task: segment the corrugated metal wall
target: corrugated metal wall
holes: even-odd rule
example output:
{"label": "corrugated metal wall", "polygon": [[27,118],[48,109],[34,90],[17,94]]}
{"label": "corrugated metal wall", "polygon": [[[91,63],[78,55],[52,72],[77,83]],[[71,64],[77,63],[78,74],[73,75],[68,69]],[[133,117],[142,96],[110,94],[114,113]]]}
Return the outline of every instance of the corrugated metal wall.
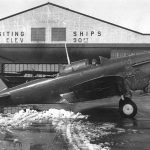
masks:
{"label": "corrugated metal wall", "polygon": [[129,56],[134,55],[138,55],[138,54],[150,52],[150,50],[143,50],[141,49],[140,51],[138,47],[138,51],[135,47],[135,49],[131,48],[130,49],[128,48],[129,49],[125,48],[115,48],[117,49],[112,49],[111,54],[111,58],[117,58]]}

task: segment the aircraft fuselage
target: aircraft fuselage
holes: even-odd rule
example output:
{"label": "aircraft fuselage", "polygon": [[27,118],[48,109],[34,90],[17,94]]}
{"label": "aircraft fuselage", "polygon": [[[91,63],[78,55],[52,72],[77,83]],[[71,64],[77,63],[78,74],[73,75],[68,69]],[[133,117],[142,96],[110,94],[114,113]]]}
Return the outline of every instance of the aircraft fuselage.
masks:
{"label": "aircraft fuselage", "polygon": [[122,70],[124,64],[113,63],[113,64],[106,65],[102,66],[92,66],[82,71],[79,71],[73,72],[69,74],[60,76],[53,79],[41,79],[32,81],[9,89],[6,89],[5,92],[3,90],[3,94],[9,93],[9,95],[11,95],[9,99],[9,102],[13,104],[17,104],[38,103],[54,103],[59,102],[61,93],[65,93],[70,92],[70,88],[78,84],[79,83],[92,79],[99,77],[102,77],[108,75],[114,75],[118,72]]}
{"label": "aircraft fuselage", "polygon": [[[107,62],[103,64],[96,66],[92,65],[87,67],[87,68],[81,70],[73,71],[72,72],[67,74],[61,75],[53,79],[40,79],[25,83],[18,86],[1,91],[0,94],[1,97],[6,97],[2,100],[0,99],[1,104],[10,105],[26,104],[55,103],[59,103],[60,99],[60,94],[70,92],[70,89],[74,86],[86,81],[100,77],[111,76],[120,76],[124,78],[128,78],[133,75],[135,74],[136,75],[134,68],[138,69],[137,73],[142,76],[143,76],[144,73],[144,81],[142,87],[143,88],[149,79],[150,71],[150,54],[145,54],[143,55],[133,56],[115,60],[110,60]],[[9,95],[11,96],[6,96]]]}

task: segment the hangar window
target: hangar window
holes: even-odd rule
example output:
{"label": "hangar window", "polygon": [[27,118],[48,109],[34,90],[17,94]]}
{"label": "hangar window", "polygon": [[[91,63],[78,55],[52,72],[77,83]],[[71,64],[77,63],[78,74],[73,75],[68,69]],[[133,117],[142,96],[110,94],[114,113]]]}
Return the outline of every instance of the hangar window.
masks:
{"label": "hangar window", "polygon": [[52,33],[51,38],[52,36],[52,41],[66,41],[66,28],[52,28],[51,33]]}
{"label": "hangar window", "polygon": [[45,28],[31,28],[31,41],[34,42],[39,41],[37,42],[41,41],[45,41]]}
{"label": "hangar window", "polygon": [[3,73],[10,73],[11,76],[11,74],[30,77],[34,76],[39,77],[52,76],[57,73],[58,73],[59,69],[59,64],[3,64]]}

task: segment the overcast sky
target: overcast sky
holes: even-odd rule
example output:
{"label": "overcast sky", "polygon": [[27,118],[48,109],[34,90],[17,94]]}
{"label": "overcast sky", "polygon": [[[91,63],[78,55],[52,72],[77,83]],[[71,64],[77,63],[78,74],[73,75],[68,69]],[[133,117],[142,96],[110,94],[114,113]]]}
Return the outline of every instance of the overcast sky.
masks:
{"label": "overcast sky", "polygon": [[33,7],[49,2],[69,8],[92,16],[100,19],[120,25],[140,32],[145,33],[150,33],[150,0],[0,0],[0,18],[2,18]]}

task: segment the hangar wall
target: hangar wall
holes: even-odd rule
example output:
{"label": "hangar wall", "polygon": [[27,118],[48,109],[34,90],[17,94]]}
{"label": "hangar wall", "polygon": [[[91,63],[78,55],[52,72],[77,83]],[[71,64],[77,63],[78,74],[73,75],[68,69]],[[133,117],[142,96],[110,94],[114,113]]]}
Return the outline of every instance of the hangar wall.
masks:
{"label": "hangar wall", "polygon": [[1,72],[19,72],[25,70],[23,69],[31,70],[52,72],[56,71],[57,73],[59,64],[67,63],[65,52],[65,45],[66,43],[71,61],[75,61],[86,58],[90,59],[94,58],[98,59],[100,55],[107,57],[113,57],[113,58],[126,56],[127,55],[135,54],[149,51],[150,47],[150,34],[143,34],[139,32],[122,27],[118,25],[107,22],[63,7],[50,3],[44,4],[19,13],[0,19],[0,61],[2,64],[0,68]]}
{"label": "hangar wall", "polygon": [[149,43],[150,39],[150,35],[144,35],[137,32],[107,22],[79,13],[60,6],[49,3],[42,5],[26,11],[1,19],[0,24],[0,43]]}

